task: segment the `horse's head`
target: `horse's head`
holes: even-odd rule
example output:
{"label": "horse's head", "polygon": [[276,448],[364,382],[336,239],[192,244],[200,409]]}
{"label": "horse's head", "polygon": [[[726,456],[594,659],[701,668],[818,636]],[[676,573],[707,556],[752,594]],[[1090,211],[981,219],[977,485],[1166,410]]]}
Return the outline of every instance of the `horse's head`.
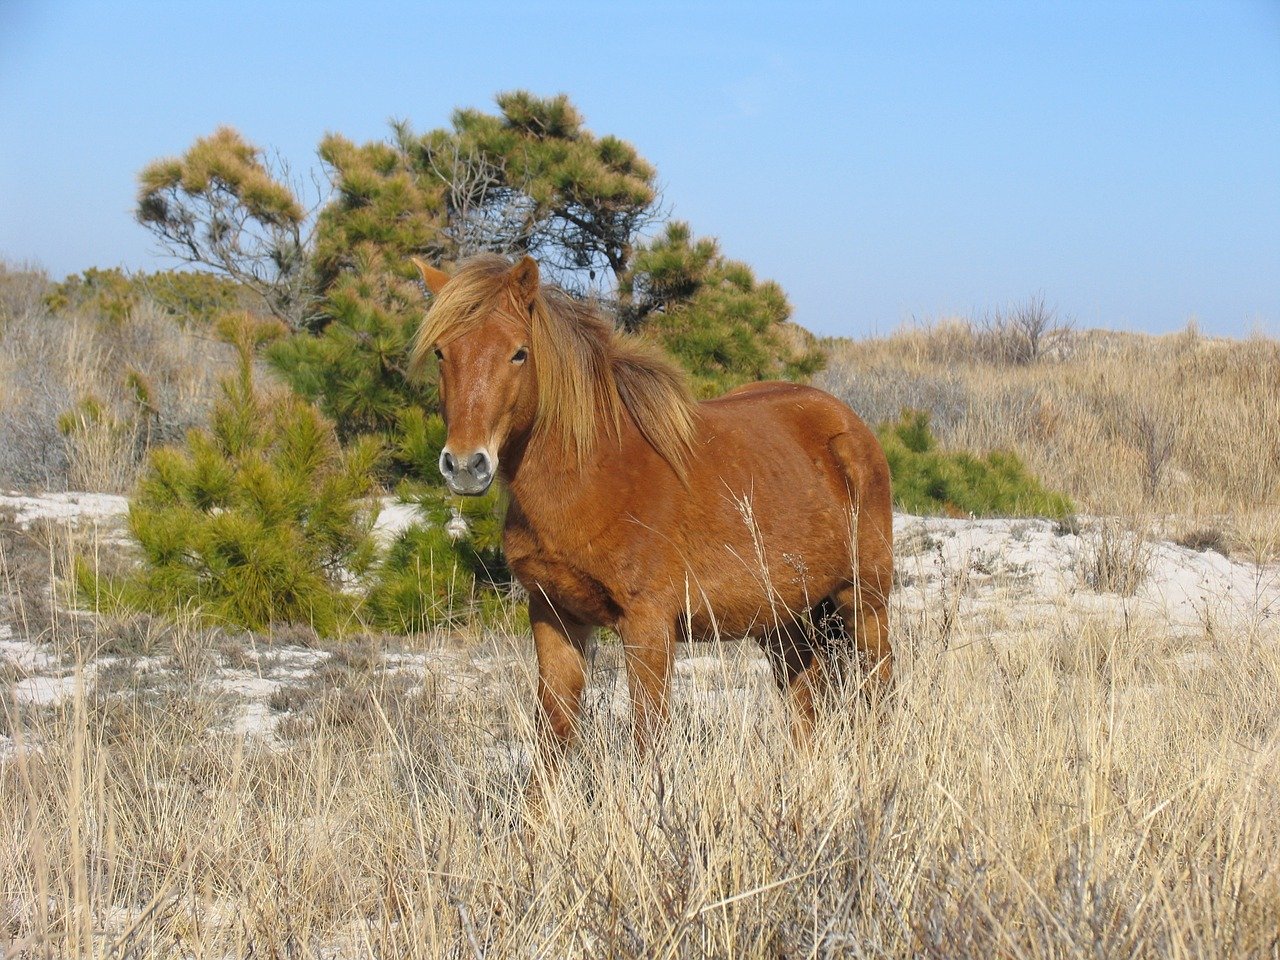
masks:
{"label": "horse's head", "polygon": [[415,258],[414,262],[435,299],[414,351],[419,362],[432,349],[439,363],[439,394],[448,436],[438,466],[451,492],[464,495],[483,495],[498,472],[499,454],[508,440],[529,433],[537,411],[537,393],[534,366],[530,351],[530,312],[539,287],[539,269],[529,256],[497,276],[493,271],[465,271],[455,279]]}

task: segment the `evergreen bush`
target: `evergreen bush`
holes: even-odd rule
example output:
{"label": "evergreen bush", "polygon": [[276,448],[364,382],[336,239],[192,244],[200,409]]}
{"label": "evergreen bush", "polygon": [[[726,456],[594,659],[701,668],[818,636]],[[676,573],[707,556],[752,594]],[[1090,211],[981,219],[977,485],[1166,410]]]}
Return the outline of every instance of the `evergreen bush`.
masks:
{"label": "evergreen bush", "polygon": [[194,607],[203,619],[255,629],[278,623],[307,623],[322,635],[337,632],[355,611],[357,596],[348,589],[350,582],[368,569],[374,557],[371,529],[376,512],[367,506],[380,450],[376,441],[365,437],[341,448],[333,424],[301,398],[284,392],[262,392],[253,381],[255,349],[280,335],[283,327],[240,314],[219,321],[219,333],[235,346],[239,360],[237,373],[225,379],[208,428],[189,431],[185,444],[155,450],[130,507],[127,526],[142,550],[143,564],[135,571],[116,578],[100,576],[81,561],[77,569],[80,591],[96,606],[169,611]]}
{"label": "evergreen bush", "polygon": [[477,617],[487,621],[499,613],[502,595],[510,589],[512,580],[501,551],[501,533],[504,504],[497,491],[475,498],[447,496],[439,487],[402,492],[402,499],[417,504],[426,521],[402,532],[391,545],[385,558],[376,568],[364,611],[370,625],[399,632],[416,632],[438,624],[455,624]]}
{"label": "evergreen bush", "polygon": [[[322,304],[324,323],[320,334],[301,333],[276,341],[267,350],[268,360],[299,394],[317,403],[324,414],[333,419],[344,442],[363,435],[376,435],[397,450],[414,444],[416,438],[399,436],[403,430],[420,428],[413,411],[434,410],[438,403],[433,377],[410,378],[406,366],[409,346],[425,309],[421,290],[415,283],[399,278],[377,249],[367,244],[356,252],[352,270],[337,279]],[[434,459],[418,476],[425,480],[437,474]],[[405,468],[402,456],[395,461]]]}
{"label": "evergreen bush", "polygon": [[633,266],[621,284],[622,322],[630,329],[642,328],[656,339],[690,372],[696,394],[711,398],[746,382],[773,379],[806,379],[821,367],[825,356],[812,335],[789,321],[791,308],[781,288],[771,281],[759,282],[746,264],[725,258],[713,238],[694,239],[687,223],[671,223],[663,236],[636,251]]}
{"label": "evergreen bush", "polygon": [[1039,480],[1029,474],[1019,458],[1011,452],[995,451],[981,457],[965,452],[946,452],[939,450],[929,425],[928,415],[925,411],[905,410],[898,421],[883,425],[878,432],[890,466],[895,506],[904,511],[917,514],[943,513],[954,516],[1029,516],[1062,517],[1074,512],[1074,506],[1066,496],[1046,489]]}

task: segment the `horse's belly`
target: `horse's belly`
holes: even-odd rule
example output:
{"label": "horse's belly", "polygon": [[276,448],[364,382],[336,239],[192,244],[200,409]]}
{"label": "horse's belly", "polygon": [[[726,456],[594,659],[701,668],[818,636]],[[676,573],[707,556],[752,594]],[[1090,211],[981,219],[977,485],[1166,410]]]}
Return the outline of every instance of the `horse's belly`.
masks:
{"label": "horse's belly", "polygon": [[701,612],[694,615],[689,622],[688,639],[697,642],[706,642],[749,637],[758,637],[765,633],[773,622],[770,612],[762,608],[744,614],[728,611],[726,616],[717,616],[714,611]]}
{"label": "horse's belly", "polygon": [[697,604],[691,603],[688,613],[688,631],[691,639],[698,640],[760,636],[783,623],[806,617],[843,579],[843,572],[833,565],[829,571],[780,573],[766,577],[743,570],[736,576],[723,574],[713,579],[704,577]]}

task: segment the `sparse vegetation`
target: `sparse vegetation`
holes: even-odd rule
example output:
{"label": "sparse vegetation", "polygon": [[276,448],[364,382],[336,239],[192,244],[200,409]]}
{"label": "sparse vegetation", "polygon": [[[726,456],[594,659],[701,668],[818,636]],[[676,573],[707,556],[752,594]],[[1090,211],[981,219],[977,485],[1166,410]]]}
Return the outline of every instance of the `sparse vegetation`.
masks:
{"label": "sparse vegetation", "polygon": [[974,357],[998,364],[1031,365],[1043,360],[1050,350],[1062,345],[1071,332],[1073,324],[1060,318],[1055,309],[1047,305],[1043,295],[1036,295],[1019,304],[989,313],[973,328]]}
{"label": "sparse vegetation", "polygon": [[1179,536],[1175,537],[1174,542],[1189,549],[1200,551],[1214,551],[1226,557],[1229,553],[1228,545],[1223,530],[1213,527],[1200,527],[1188,531]]}
{"label": "sparse vegetation", "polygon": [[1144,532],[1115,518],[1106,518],[1093,529],[1084,532],[1085,546],[1080,558],[1080,571],[1085,582],[1095,591],[1132,596],[1147,578],[1150,569],[1152,548]]}
{"label": "sparse vegetation", "polygon": [[1206,338],[1192,329],[1166,336],[1075,330],[1063,335],[1036,364],[994,363],[972,352],[973,327],[960,321],[904,329],[888,337],[830,343],[831,359],[814,382],[843,398],[871,424],[897,419],[904,407],[926,411],[940,450],[982,455],[999,449],[1015,453],[1030,473],[1071,498],[1081,511],[1113,515],[1172,516],[1180,526],[1218,525],[1232,546],[1263,556],[1280,554],[1280,395],[1280,341],[1259,336],[1236,341]]}
{"label": "sparse vegetation", "polygon": [[222,313],[248,307],[249,290],[234,281],[211,273],[189,271],[125,272],[118,268],[102,269],[90,268],[49,287],[43,295],[43,303],[54,313],[87,312],[114,323],[123,324],[144,303],[182,325],[192,324],[208,328]]}
{"label": "sparse vegetation", "polygon": [[[51,284],[41,272],[0,269],[0,433],[0,485],[21,489],[88,490],[123,493],[131,489],[150,447],[180,440],[188,429],[204,422],[217,391],[217,378],[230,368],[232,351],[207,331],[203,319],[183,326],[151,292],[164,286],[158,273],[132,282],[117,271],[90,271],[61,285]],[[174,288],[186,290],[186,281],[174,280]]]}
{"label": "sparse vegetation", "polygon": [[[144,659],[115,665],[45,706],[6,699],[0,710],[0,795],[0,888],[10,949],[57,955],[575,956],[841,955],[863,949],[884,957],[1269,956],[1280,946],[1280,840],[1271,826],[1280,814],[1275,732],[1280,725],[1280,658],[1272,634],[1245,625],[1177,638],[1140,619],[1073,618],[1043,609],[997,629],[967,601],[942,609],[929,593],[897,590],[898,684],[891,700],[872,712],[856,697],[822,724],[814,750],[801,755],[791,746],[781,702],[745,648],[730,645],[723,662],[677,686],[673,729],[656,760],[634,757],[613,702],[618,650],[598,650],[584,739],[539,812],[524,803],[525,757],[535,744],[529,708],[530,659],[524,636],[490,631],[474,656],[433,643],[395,650],[366,639],[324,651],[291,651],[287,670],[183,617],[163,648],[206,651],[206,667],[171,671]],[[270,734],[246,747],[233,687],[256,685]],[[61,619],[48,639],[64,650],[93,650],[85,620]]]}

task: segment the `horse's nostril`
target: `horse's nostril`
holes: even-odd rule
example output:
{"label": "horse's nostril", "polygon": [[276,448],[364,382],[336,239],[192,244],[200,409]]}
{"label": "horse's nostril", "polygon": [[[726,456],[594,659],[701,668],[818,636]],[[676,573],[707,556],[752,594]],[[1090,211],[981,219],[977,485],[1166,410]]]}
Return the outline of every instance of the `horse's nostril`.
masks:
{"label": "horse's nostril", "polygon": [[487,477],[490,471],[490,465],[488,456],[482,451],[476,453],[471,459],[469,463],[468,468],[472,474],[478,478]]}
{"label": "horse's nostril", "polygon": [[450,477],[456,474],[457,466],[456,460],[450,452],[444,451],[441,456],[440,467],[441,471],[446,477]]}

